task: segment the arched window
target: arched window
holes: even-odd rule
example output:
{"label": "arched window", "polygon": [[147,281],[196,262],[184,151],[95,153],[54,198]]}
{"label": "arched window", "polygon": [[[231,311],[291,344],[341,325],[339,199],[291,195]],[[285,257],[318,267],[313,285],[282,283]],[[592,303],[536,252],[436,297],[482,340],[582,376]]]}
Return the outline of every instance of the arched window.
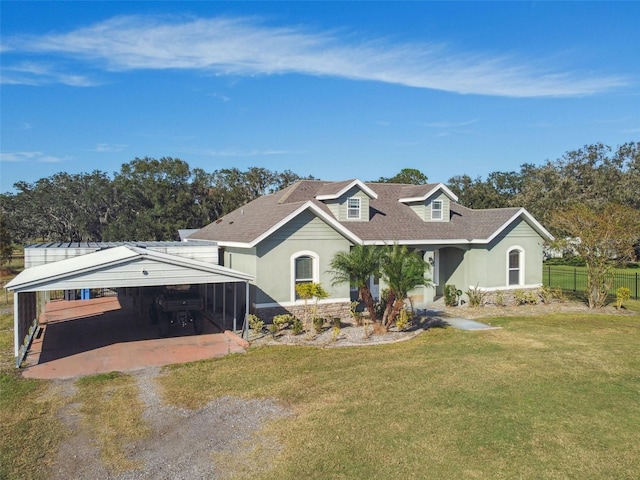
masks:
{"label": "arched window", "polygon": [[524,277],[524,250],[517,248],[513,248],[507,252],[507,275],[508,285],[522,285]]}
{"label": "arched window", "polygon": [[292,256],[292,293],[291,297],[294,301],[299,299],[299,298],[296,292],[296,285],[306,283],[318,283],[319,271],[319,263],[317,253],[306,251],[298,252]]}

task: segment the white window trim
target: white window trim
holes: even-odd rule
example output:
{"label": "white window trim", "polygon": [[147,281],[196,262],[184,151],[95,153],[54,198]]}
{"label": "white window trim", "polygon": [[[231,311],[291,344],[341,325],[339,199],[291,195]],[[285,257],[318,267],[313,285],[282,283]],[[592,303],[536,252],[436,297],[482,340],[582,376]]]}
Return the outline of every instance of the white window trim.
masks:
{"label": "white window trim", "polygon": [[[525,273],[525,249],[518,245],[514,245],[507,249],[506,254],[506,284],[508,287],[512,287],[516,286],[520,287],[524,285]],[[511,285],[509,282],[510,273],[509,260],[510,253],[514,251],[518,251],[519,255],[519,276],[517,285]]]}
{"label": "white window trim", "polygon": [[290,297],[292,305],[299,304],[303,304],[304,300],[297,300],[295,288],[296,283],[295,266],[295,262],[297,258],[306,256],[312,258],[312,271],[313,277],[312,281],[315,283],[319,283],[319,255],[314,252],[306,250],[295,252],[290,258]]}
{"label": "white window trim", "polygon": [[[442,220],[443,218],[444,212],[444,202],[441,200],[433,200],[431,204],[431,219],[434,220]],[[437,202],[440,206],[439,210],[434,208],[434,207]],[[434,214],[434,212],[439,212],[439,216],[437,218]]]}
{"label": "white window trim", "polygon": [[[362,207],[362,202],[360,198],[356,197],[349,197],[347,200],[347,219],[350,220],[360,220],[362,217],[361,211]],[[357,207],[353,206],[354,207],[350,206],[350,201],[354,201],[357,202]],[[357,211],[357,216],[350,216],[350,211]]]}

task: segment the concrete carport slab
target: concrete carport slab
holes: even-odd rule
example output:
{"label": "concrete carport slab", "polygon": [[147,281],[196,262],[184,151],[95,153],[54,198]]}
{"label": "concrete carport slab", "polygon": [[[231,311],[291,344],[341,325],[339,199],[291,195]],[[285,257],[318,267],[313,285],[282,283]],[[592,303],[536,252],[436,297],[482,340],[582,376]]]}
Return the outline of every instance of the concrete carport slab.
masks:
{"label": "concrete carport slab", "polygon": [[[239,318],[238,326],[247,325],[246,316],[249,303],[249,282],[254,280],[252,276],[209,262],[127,245],[113,247],[42,265],[27,268],[9,283],[6,288],[14,293],[14,322],[16,363],[19,367],[37,327],[36,297],[39,292],[62,290],[111,289],[118,292],[149,287],[162,287],[176,285],[187,285],[205,287],[216,284],[244,284],[245,298],[238,301],[234,285],[233,294],[234,330],[236,326],[236,313],[240,310],[244,311],[243,318]],[[219,309],[225,312],[225,292],[222,305],[216,305],[216,298],[209,299],[205,303],[212,313]],[[197,349],[198,340],[189,340],[193,345],[193,349]],[[124,339],[123,348],[130,342]],[[120,344],[123,342],[113,342],[109,345]],[[112,331],[111,326],[105,330]]]}
{"label": "concrete carport slab", "polygon": [[55,301],[48,304],[47,309],[40,317],[41,330],[33,342],[23,366],[23,376],[30,378],[61,379],[115,371],[128,372],[150,367],[194,361],[223,356],[232,353],[244,353],[249,345],[246,341],[229,331],[224,332],[210,321],[205,321],[205,332],[200,335],[194,335],[191,325],[173,328],[168,338],[159,338],[157,326],[151,324],[149,318],[140,316],[131,298],[106,297],[91,300]]}

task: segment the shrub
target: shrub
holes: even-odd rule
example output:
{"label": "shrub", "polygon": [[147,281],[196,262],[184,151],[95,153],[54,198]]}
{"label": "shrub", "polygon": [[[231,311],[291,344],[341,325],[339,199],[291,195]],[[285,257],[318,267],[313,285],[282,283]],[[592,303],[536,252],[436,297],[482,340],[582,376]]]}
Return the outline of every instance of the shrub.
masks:
{"label": "shrub", "polygon": [[332,329],[332,341],[336,342],[338,338],[341,332],[341,331],[340,327],[338,327],[334,326]]}
{"label": "shrub", "polygon": [[458,303],[458,298],[462,293],[462,291],[457,289],[455,285],[449,284],[444,286],[444,297],[446,306],[456,306]]}
{"label": "shrub", "polygon": [[553,296],[553,292],[550,287],[543,286],[538,290],[538,294],[542,302],[546,304],[550,303],[550,301]]}
{"label": "shrub", "polygon": [[514,290],[514,298],[517,305],[534,305],[538,303],[538,301],[534,293],[532,291]]}
{"label": "shrub", "polygon": [[320,317],[314,317],[313,322],[314,328],[316,332],[317,333],[321,333],[324,325],[324,319]]}
{"label": "shrub", "polygon": [[363,322],[363,335],[365,339],[367,339],[371,336],[372,332],[372,327],[371,329],[372,322],[368,319]]}
{"label": "shrub", "polygon": [[257,335],[261,333],[264,326],[264,321],[263,321],[257,316],[253,314],[249,314],[249,326],[253,332]]}
{"label": "shrub", "polygon": [[568,255],[564,257],[555,258],[551,258],[545,261],[544,264],[546,266],[563,266],[584,267],[586,264],[585,260],[581,257],[577,256],[572,256]]}
{"label": "shrub", "polygon": [[302,321],[299,319],[294,317],[291,326],[292,332],[294,335],[298,335],[303,332],[304,329]]}
{"label": "shrub", "polygon": [[397,319],[396,320],[396,326],[399,331],[402,331],[408,328],[411,324],[411,318],[409,313],[406,307],[402,308]]}
{"label": "shrub", "polygon": [[564,291],[559,287],[555,287],[557,288],[551,289],[551,297],[562,302],[566,301],[566,296]]}
{"label": "shrub", "polygon": [[471,308],[472,307],[479,307],[484,305],[485,298],[487,293],[476,286],[469,289],[466,293],[468,295]]}
{"label": "shrub", "polygon": [[502,307],[506,305],[506,302],[504,296],[504,292],[498,290],[495,294],[494,298],[494,302],[496,306],[498,306]]}
{"label": "shrub", "polygon": [[630,289],[625,287],[619,287],[616,291],[616,307],[619,311],[622,307],[622,304],[630,299]]}
{"label": "shrub", "polygon": [[293,322],[295,318],[292,314],[282,314],[274,316],[273,321],[273,325],[276,325],[277,331],[281,331]]}
{"label": "shrub", "polygon": [[359,301],[352,301],[350,305],[350,314],[356,326],[358,326],[362,325],[363,313],[363,312],[358,310],[360,303]]}
{"label": "shrub", "polygon": [[269,324],[268,330],[274,338],[279,331],[278,327],[275,323],[270,325]]}

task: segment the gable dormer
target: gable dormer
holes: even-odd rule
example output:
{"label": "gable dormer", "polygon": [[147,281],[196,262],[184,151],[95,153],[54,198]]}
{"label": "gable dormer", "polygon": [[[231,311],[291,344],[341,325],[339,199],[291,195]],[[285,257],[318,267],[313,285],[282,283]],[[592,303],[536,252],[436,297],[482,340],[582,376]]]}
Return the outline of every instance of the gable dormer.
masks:
{"label": "gable dormer", "polygon": [[368,222],[370,219],[370,210],[369,205],[370,199],[376,199],[377,195],[374,191],[358,179],[341,182],[338,182],[325,184],[321,190],[316,195],[316,199],[323,202],[329,209],[337,220],[343,222]]}
{"label": "gable dormer", "polygon": [[403,189],[399,202],[404,203],[414,211],[419,218],[426,222],[448,222],[450,219],[450,210],[451,202],[455,202],[459,199],[452,191],[443,184],[440,183],[436,185],[430,185],[408,186]]}

